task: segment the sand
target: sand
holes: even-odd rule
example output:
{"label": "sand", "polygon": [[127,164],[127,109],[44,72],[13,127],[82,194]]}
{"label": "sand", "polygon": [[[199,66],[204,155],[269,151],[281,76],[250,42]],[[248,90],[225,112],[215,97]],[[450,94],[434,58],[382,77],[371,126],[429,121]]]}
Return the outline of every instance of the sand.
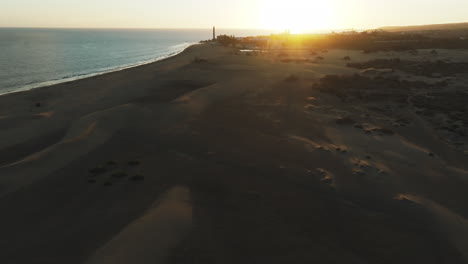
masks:
{"label": "sand", "polygon": [[380,263],[467,263],[468,163],[464,100],[468,74],[443,71],[437,76],[396,66],[392,69],[362,69],[347,67],[347,63],[364,63],[377,59],[399,59],[417,64],[429,61],[468,62],[468,52],[438,50],[437,58],[425,49],[417,53],[397,52],[362,53],[358,51],[332,50],[311,55],[310,50],[247,53],[211,44],[194,45],[177,56],[151,64],[81,80],[28,91],[0,96],[0,235],[0,260],[4,263]]}

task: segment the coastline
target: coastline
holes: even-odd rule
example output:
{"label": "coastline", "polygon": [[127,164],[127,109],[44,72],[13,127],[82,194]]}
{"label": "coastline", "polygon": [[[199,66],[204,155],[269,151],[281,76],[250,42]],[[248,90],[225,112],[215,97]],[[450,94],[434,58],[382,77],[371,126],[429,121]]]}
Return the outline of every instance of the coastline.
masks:
{"label": "coastline", "polygon": [[[460,235],[466,234],[468,213],[466,190],[468,186],[468,157],[442,140],[438,128],[426,115],[416,113],[413,105],[401,100],[411,96],[413,103],[436,116],[449,105],[453,111],[466,106],[461,93],[451,93],[464,88],[456,84],[468,81],[468,73],[458,74],[450,89],[439,89],[440,78],[424,77],[397,69],[391,71],[365,71],[347,66],[346,55],[355,63],[364,63],[377,58],[411,60],[418,66],[425,65],[426,51],[414,55],[403,52],[367,54],[354,50],[302,50],[278,51],[263,53],[244,53],[212,43],[190,46],[179,54],[153,63],[78,80],[0,96],[0,211],[5,212],[0,219],[0,259],[12,263],[48,262],[75,264],[91,263],[114,264],[134,262],[139,264],[162,263],[243,263],[247,262],[266,263],[466,263],[467,245]],[[426,98],[426,94],[447,98],[443,109]],[[452,58],[454,54],[440,49],[437,59]]]}
{"label": "coastline", "polygon": [[61,79],[55,80],[51,80],[43,82],[26,85],[22,87],[18,88],[13,88],[14,90],[4,92],[0,92],[0,96],[8,94],[27,91],[40,88],[51,86],[64,83],[71,82],[84,79],[106,74],[120,71],[145,65],[150,64],[170,58],[178,55],[188,48],[199,43],[188,43],[184,44],[184,48],[174,52],[161,56],[157,58],[130,64],[104,69],[98,69],[98,71],[93,73],[78,75],[71,77],[66,77]]}

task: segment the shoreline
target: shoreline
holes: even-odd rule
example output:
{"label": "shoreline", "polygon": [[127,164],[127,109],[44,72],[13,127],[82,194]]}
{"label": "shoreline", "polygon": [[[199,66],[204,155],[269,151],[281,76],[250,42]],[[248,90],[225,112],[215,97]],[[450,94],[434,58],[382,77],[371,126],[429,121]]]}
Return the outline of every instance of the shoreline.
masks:
{"label": "shoreline", "polygon": [[[162,56],[158,58],[140,62],[133,64],[122,65],[115,68],[104,69],[97,72],[79,75],[71,77],[66,77],[62,79],[55,80],[51,80],[43,82],[31,84],[26,85],[20,88],[12,88],[16,90],[13,90],[4,92],[0,92],[0,96],[33,90],[57,85],[61,84],[68,83],[90,78],[107,74],[117,72],[148,65],[154,63],[166,60],[176,56],[182,53],[189,48],[200,43],[188,43],[185,47],[175,52],[170,53]],[[176,45],[182,45],[181,43]]]}
{"label": "shoreline", "polygon": [[[468,246],[462,239],[468,236],[468,199],[467,195],[468,157],[447,143],[449,133],[438,128],[455,119],[464,135],[453,139],[467,140],[468,120],[463,113],[468,99],[467,89],[468,73],[461,72],[443,87],[420,81],[421,73],[402,64],[392,65],[392,74],[387,70],[370,72],[347,66],[346,55],[361,66],[377,59],[414,60],[416,66],[429,66],[425,60],[427,52],[414,55],[407,52],[368,54],[357,51],[331,49],[320,53],[321,60],[306,50],[287,51],[287,60],[282,51],[244,54],[220,45],[201,44],[190,46],[179,54],[157,62],[61,84],[0,96],[0,210],[5,213],[0,220],[1,242],[0,259],[15,263],[51,262],[72,264],[163,263],[242,263],[248,258],[257,263],[343,263],[352,261],[370,263],[465,263]],[[438,59],[462,57],[468,62],[468,54],[439,50]],[[441,71],[445,78],[454,72]],[[447,113],[447,119],[434,118]],[[455,219],[464,220],[453,226]],[[433,82],[441,79],[425,77]]]}

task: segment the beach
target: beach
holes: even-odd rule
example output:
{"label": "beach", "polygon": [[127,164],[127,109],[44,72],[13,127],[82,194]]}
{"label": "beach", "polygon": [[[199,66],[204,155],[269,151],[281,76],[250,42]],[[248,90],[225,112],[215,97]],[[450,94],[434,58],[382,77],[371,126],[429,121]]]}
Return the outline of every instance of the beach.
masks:
{"label": "beach", "polygon": [[[421,50],[416,54],[392,51],[366,54],[358,50],[274,50],[244,52],[212,43],[192,45],[178,55],[149,64],[66,83],[0,96],[0,231],[0,262],[9,263],[286,263],[467,263],[468,259],[468,197],[466,193],[468,185],[465,107],[467,74],[457,71],[468,59],[467,51],[438,50],[437,58],[430,50]],[[414,62],[416,66],[409,70],[391,62],[395,58]],[[440,73],[436,75],[423,72],[427,61],[432,61]],[[434,61],[451,59],[445,65]],[[374,59],[388,60],[370,63]]]}

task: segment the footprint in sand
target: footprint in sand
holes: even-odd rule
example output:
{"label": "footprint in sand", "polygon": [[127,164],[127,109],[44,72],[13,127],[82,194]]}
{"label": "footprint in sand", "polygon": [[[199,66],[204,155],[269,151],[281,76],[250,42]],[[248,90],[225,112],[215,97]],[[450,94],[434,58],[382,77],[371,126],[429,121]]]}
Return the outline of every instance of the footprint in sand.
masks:
{"label": "footprint in sand", "polygon": [[98,166],[93,168],[89,170],[89,173],[92,175],[89,175],[88,183],[95,183],[98,181],[95,178],[99,176],[108,172],[108,169],[105,167],[101,165]]}
{"label": "footprint in sand", "polygon": [[[129,177],[130,175],[125,171],[129,168],[124,166],[120,171],[116,169],[123,166],[118,166],[117,162],[111,160],[102,165],[97,166],[89,170],[91,174],[88,179],[88,183],[92,184],[97,183],[96,176],[103,175],[107,174],[109,176],[103,184],[105,186],[113,186],[113,180],[117,180],[125,178],[129,178],[129,180],[135,182],[139,182],[144,181],[144,176],[139,174]],[[127,161],[127,165],[131,167],[136,167],[140,165],[140,161],[136,160]]]}

